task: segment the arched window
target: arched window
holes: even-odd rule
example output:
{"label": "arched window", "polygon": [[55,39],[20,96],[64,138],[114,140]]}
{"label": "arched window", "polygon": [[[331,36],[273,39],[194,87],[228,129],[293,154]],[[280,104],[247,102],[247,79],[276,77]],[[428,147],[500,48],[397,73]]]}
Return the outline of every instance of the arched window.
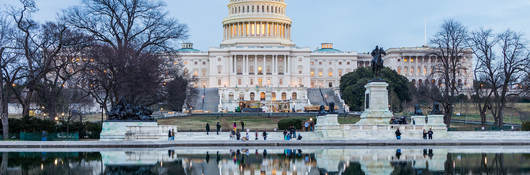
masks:
{"label": "arched window", "polygon": [[400,74],[401,74],[401,67],[398,67],[397,69],[397,73]]}
{"label": "arched window", "polygon": [[294,92],[292,94],[292,100],[297,100],[297,94],[298,93]]}
{"label": "arched window", "polygon": [[255,94],[256,93],[252,92],[250,94],[250,100],[253,101],[255,100]]}
{"label": "arched window", "polygon": [[239,99],[240,101],[244,101],[244,94],[245,93],[241,92],[239,94]]}
{"label": "arched window", "polygon": [[261,92],[260,95],[260,99],[261,101],[265,101],[266,100],[266,96],[265,92]]}
{"label": "arched window", "polygon": [[287,94],[284,92],[282,92],[282,100],[285,100],[283,101],[287,100],[287,96],[286,98]]}
{"label": "arched window", "polygon": [[276,101],[276,92],[272,92],[271,95],[272,101]]}
{"label": "arched window", "polygon": [[231,92],[229,94],[229,100],[234,100],[234,94],[235,93]]}
{"label": "arched window", "polygon": [[333,83],[331,82],[330,81],[328,85],[331,89],[333,87]]}

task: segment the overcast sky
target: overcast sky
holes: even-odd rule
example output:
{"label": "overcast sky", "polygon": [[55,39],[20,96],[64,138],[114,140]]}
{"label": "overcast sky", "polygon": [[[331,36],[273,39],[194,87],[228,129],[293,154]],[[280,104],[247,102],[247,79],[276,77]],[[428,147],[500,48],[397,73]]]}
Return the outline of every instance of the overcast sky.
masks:
{"label": "overcast sky", "polygon": [[[524,33],[527,39],[530,34],[530,0],[392,0],[285,0],[288,4],[287,15],[293,20],[292,39],[298,46],[314,48],[318,47],[321,42],[334,42],[335,48],[347,51],[367,52],[377,45],[387,48],[421,46],[424,42],[424,24],[427,24],[427,34],[430,38],[439,28],[442,22],[446,19],[452,18],[461,22],[471,30],[482,28],[491,28],[498,32],[508,29]],[[171,16],[188,25],[190,30],[190,36],[189,41],[194,43],[196,49],[206,50],[210,47],[218,47],[222,39],[222,20],[228,13],[226,6],[229,0],[164,0],[167,4],[167,8]],[[58,13],[63,9],[80,4],[81,0],[37,0],[40,11],[33,17],[38,21],[42,22],[56,19]],[[0,0],[0,4],[16,4],[17,0]]]}

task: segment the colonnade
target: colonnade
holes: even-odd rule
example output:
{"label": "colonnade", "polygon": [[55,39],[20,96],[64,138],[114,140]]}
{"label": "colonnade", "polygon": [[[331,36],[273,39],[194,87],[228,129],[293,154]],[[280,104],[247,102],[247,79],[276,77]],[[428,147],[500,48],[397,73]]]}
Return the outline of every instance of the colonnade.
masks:
{"label": "colonnade", "polygon": [[291,35],[291,28],[290,24],[283,23],[269,22],[256,21],[252,22],[241,22],[226,24],[224,26],[224,40],[252,37],[264,37],[275,38],[290,39]]}
{"label": "colonnade", "polygon": [[289,65],[290,55],[232,55],[230,61],[230,65],[231,65],[230,69],[232,74],[245,75],[255,75],[253,74],[262,75],[278,75],[287,74],[290,72]]}

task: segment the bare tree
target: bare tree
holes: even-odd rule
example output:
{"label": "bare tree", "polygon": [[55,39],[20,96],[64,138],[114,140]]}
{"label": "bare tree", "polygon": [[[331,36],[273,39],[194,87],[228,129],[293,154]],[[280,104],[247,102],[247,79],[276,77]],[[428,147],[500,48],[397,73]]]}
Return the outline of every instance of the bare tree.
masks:
{"label": "bare tree", "polygon": [[[147,77],[153,77],[152,72],[159,71],[163,61],[149,64],[157,64],[154,69],[148,70],[142,66],[150,65],[133,65],[128,63],[139,63],[151,60],[160,60],[158,54],[164,51],[172,51],[173,42],[187,38],[187,26],[179,23],[175,19],[168,17],[165,8],[165,4],[160,1],[142,0],[85,0],[82,6],[66,10],[62,18],[67,24],[93,37],[97,42],[97,49],[102,49],[101,55],[94,55],[95,60],[92,71],[86,74],[92,76],[85,79],[92,95],[101,106],[106,108],[107,103],[116,104],[123,97],[136,93],[148,93],[143,91],[149,86],[154,85],[156,81],[138,82]],[[133,95],[128,97],[130,101],[147,104],[152,103],[152,96],[145,102],[140,102],[140,96]],[[130,71],[141,74],[129,75],[125,71]],[[162,82],[155,84],[160,86]],[[110,58],[120,58],[115,60]]]}
{"label": "bare tree", "polygon": [[37,10],[34,0],[20,0],[23,8],[12,8],[11,15],[14,19],[14,23],[18,32],[16,40],[16,46],[19,53],[18,57],[19,65],[15,70],[19,70],[18,76],[12,79],[20,79],[13,88],[13,92],[23,109],[23,116],[29,115],[30,106],[33,102],[34,94],[42,84],[42,80],[46,79],[54,69],[56,60],[63,51],[68,42],[67,38],[69,33],[66,26],[61,24],[48,23],[40,25],[31,19],[31,15]]}
{"label": "bare tree", "polygon": [[434,67],[433,73],[432,77],[438,78],[444,81],[440,88],[442,96],[436,101],[439,101],[443,107],[444,119],[445,124],[449,127],[457,97],[461,92],[461,85],[456,83],[460,75],[461,71],[465,70],[462,59],[466,59],[465,56],[468,51],[465,46],[468,33],[466,28],[460,23],[451,19],[446,21],[442,25],[441,29],[430,42],[436,48],[435,52],[428,54],[437,56],[439,65]]}
{"label": "bare tree", "polygon": [[0,117],[2,122],[3,138],[8,140],[9,129],[8,118],[9,110],[8,112],[9,95],[9,91],[7,87],[11,86],[12,82],[10,76],[9,71],[12,65],[15,64],[16,59],[15,59],[13,51],[14,50],[14,46],[12,41],[15,33],[11,22],[6,15],[0,12]]}
{"label": "bare tree", "polygon": [[[87,58],[82,58],[82,56],[86,55],[89,50],[89,46],[91,46],[91,38],[77,32],[69,30],[65,30],[62,38],[64,47],[60,53],[50,60],[51,61],[48,73],[41,79],[35,88],[36,94],[36,102],[41,106],[45,107],[44,110],[52,119],[57,116],[57,112],[65,112],[66,109],[62,106],[68,105],[68,101],[64,97],[63,90],[66,88],[74,88],[77,83],[80,72],[84,71],[87,64],[89,64],[91,60]],[[43,32],[52,34],[56,33],[56,28],[61,26],[52,23],[48,23],[43,28]]]}
{"label": "bare tree", "polygon": [[510,30],[508,30],[498,35],[499,44],[500,50],[500,59],[498,65],[499,76],[498,79],[499,79],[498,90],[493,91],[495,99],[493,105],[492,115],[494,116],[496,124],[500,127],[503,125],[504,109],[506,107],[507,97],[510,95],[509,92],[514,86],[519,84],[522,79],[524,78],[530,57],[530,52],[526,46],[526,42],[522,38],[522,34],[517,33]]}
{"label": "bare tree", "polygon": [[492,30],[486,30],[482,29],[478,31],[473,32],[472,31],[468,41],[468,45],[472,50],[476,58],[476,62],[474,68],[474,77],[473,88],[474,92],[473,99],[474,103],[476,104],[480,114],[481,120],[482,125],[484,126],[486,121],[486,113],[491,107],[493,92],[497,91],[498,84],[500,83],[498,78],[499,71],[498,73],[497,67],[495,61],[497,55],[495,53],[495,48],[498,43],[498,40]]}

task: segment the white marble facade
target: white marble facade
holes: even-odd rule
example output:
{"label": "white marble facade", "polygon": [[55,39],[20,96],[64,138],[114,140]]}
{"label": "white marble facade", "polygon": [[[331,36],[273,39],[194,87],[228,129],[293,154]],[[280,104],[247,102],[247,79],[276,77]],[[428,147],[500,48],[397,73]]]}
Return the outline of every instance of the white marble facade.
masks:
{"label": "white marble facade", "polygon": [[[342,51],[334,48],[332,43],[323,43],[319,49],[315,50],[304,47],[297,47],[291,39],[292,20],[285,14],[287,4],[282,0],[230,0],[228,7],[229,14],[223,21],[223,40],[219,47],[211,48],[207,51],[201,51],[193,48],[193,43],[184,43],[181,49],[175,54],[170,54],[170,57],[183,64],[191,76],[198,80],[193,85],[198,88],[219,88],[220,110],[233,111],[240,101],[261,101],[265,104],[271,104],[276,101],[288,102],[291,108],[301,109],[305,106],[310,105],[307,95],[307,88],[333,88],[337,94],[341,76],[358,68],[370,66],[371,55],[364,53]],[[408,48],[388,49],[385,59],[385,65],[401,73],[413,81],[421,82],[430,81],[426,73],[434,65],[430,61],[435,58],[423,58],[430,50],[426,47],[419,47],[415,48]],[[462,76],[462,83],[471,86],[471,62]],[[409,67],[414,67],[414,71],[408,75]],[[418,71],[417,67],[426,68],[425,72]],[[471,53],[466,61],[471,61]]]}

